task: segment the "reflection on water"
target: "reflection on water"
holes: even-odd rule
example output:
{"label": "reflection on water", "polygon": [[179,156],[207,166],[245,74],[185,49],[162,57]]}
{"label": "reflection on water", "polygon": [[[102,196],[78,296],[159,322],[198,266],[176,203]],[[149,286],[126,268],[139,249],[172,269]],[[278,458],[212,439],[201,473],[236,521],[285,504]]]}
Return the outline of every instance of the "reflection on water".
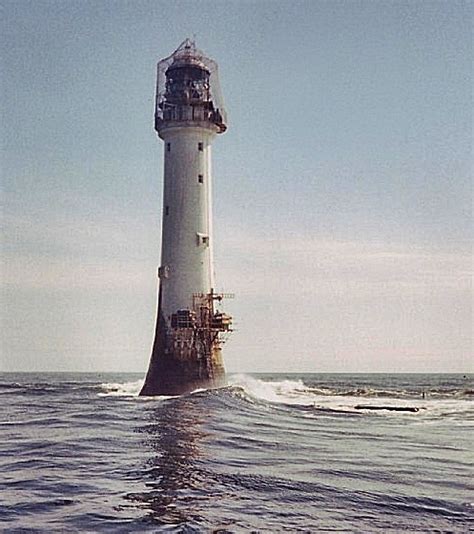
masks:
{"label": "reflection on water", "polygon": [[145,520],[164,525],[199,522],[203,518],[199,515],[196,505],[197,500],[207,498],[201,482],[203,477],[199,461],[205,459],[202,444],[207,435],[202,429],[203,425],[209,418],[209,414],[203,403],[196,403],[196,399],[192,400],[188,397],[181,397],[161,402],[149,408],[149,424],[136,430],[144,435],[144,444],[152,453],[144,466],[143,475],[147,491],[129,494],[125,497],[146,512]]}

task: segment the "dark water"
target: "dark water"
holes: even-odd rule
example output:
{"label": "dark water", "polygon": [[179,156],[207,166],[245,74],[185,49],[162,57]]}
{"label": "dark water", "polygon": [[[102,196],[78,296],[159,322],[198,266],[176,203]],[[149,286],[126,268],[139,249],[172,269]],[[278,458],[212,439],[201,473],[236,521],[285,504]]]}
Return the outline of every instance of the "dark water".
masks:
{"label": "dark water", "polygon": [[[0,374],[0,527],[5,532],[355,532],[469,532],[474,509],[471,476],[474,383],[471,376],[449,375],[265,375],[230,377],[232,385],[221,390],[203,391],[182,397],[145,399],[137,397],[141,376],[125,374]],[[359,405],[420,408],[417,412],[357,409]]]}

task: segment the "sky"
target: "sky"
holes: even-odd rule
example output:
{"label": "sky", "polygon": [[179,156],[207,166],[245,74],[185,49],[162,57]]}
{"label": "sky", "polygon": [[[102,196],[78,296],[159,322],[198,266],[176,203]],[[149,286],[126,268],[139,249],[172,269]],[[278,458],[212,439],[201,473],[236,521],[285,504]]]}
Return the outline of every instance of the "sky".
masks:
{"label": "sky", "polygon": [[230,372],[474,372],[472,310],[472,3],[465,1],[233,1],[89,0],[51,1],[2,0],[1,46],[2,178],[2,345],[0,371],[146,371],[153,341],[160,244],[163,148],[152,128],[156,62],[171,53],[187,36],[219,64],[221,84],[229,116],[229,130],[213,144],[215,259],[217,289],[236,294],[225,306],[234,317],[236,330],[224,348],[225,365]]}

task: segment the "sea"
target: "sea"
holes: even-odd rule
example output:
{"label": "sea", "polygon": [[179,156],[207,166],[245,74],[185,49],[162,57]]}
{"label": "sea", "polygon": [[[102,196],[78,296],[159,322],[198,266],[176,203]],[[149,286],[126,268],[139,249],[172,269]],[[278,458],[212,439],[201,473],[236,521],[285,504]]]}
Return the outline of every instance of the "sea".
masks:
{"label": "sea", "polygon": [[0,373],[0,531],[9,533],[58,532],[122,533],[343,532],[357,533],[440,532],[453,533],[474,531],[473,453],[474,393],[473,375],[443,374],[255,374],[228,375],[228,386],[215,390],[199,390],[183,396],[145,398],[137,396],[144,378],[141,374]]}

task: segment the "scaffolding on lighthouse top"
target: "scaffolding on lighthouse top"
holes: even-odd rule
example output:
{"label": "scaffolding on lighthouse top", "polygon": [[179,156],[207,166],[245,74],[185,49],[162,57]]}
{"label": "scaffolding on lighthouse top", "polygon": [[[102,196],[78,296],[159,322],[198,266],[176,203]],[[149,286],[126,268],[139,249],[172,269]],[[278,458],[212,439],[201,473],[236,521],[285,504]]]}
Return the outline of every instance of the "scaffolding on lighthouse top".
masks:
{"label": "scaffolding on lighthouse top", "polygon": [[227,117],[219,82],[217,62],[205,56],[203,52],[196,48],[195,42],[188,38],[169,56],[158,62],[155,110],[155,128],[158,133],[169,126],[184,125],[197,125],[214,128],[219,133],[223,133],[227,128]]}

